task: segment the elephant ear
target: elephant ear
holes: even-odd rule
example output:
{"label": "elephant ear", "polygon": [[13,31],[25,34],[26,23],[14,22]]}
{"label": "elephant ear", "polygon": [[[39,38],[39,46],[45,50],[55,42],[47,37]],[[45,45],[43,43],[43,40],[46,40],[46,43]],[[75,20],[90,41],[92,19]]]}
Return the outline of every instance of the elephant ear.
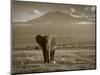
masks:
{"label": "elephant ear", "polygon": [[44,43],[44,37],[40,35],[37,35],[36,38],[36,42],[42,47]]}

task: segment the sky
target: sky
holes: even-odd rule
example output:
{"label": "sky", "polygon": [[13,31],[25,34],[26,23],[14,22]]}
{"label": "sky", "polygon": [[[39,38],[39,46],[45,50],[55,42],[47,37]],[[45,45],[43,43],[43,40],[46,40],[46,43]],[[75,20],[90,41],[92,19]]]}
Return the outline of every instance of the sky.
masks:
{"label": "sky", "polygon": [[[84,6],[80,5],[82,6],[78,5],[68,5],[64,4],[66,5],[62,4],[52,4],[48,3],[47,5],[47,3],[43,3],[29,2],[17,1],[13,1],[12,4],[12,21],[14,22],[18,22],[22,21],[23,22],[33,19],[37,18],[47,13],[47,12],[60,11],[71,14],[73,17],[80,18],[88,18],[89,16],[94,17],[95,16],[95,12],[94,14],[95,10],[95,6]],[[90,19],[92,19],[91,17]]]}
{"label": "sky", "polygon": [[[21,22],[26,23],[31,21],[34,22],[34,20],[37,20],[37,23],[34,23],[32,27],[31,28],[33,29],[30,29],[25,33],[30,34],[32,30],[32,34],[36,34],[41,32],[41,34],[49,33],[53,34],[51,33],[56,33],[57,35],[61,35],[69,37],[79,37],[77,38],[82,37],[79,39],[89,39],[87,40],[91,39],[95,40],[95,30],[96,24],[95,26],[96,22],[95,24],[96,17],[95,19],[96,15],[96,8],[95,6],[85,5],[79,5],[63,4],[47,3],[32,2],[18,1],[13,1],[12,4],[12,22]],[[60,22],[63,22],[64,19],[59,22],[58,23],[54,23],[54,19],[53,21],[52,18],[50,20],[45,18],[44,16],[49,13],[50,16],[50,12],[51,13],[54,12],[60,12],[67,15],[70,15],[70,17],[74,18],[69,21],[69,23],[65,22],[66,23],[60,24]],[[75,19],[80,19],[80,21],[76,22],[71,22]],[[56,20],[56,22],[60,20],[59,19],[62,17],[63,19],[64,17],[60,16],[58,20]],[[29,26],[29,24],[23,24],[21,25],[28,26]],[[20,33],[18,29],[19,34],[21,34],[21,32]],[[70,18],[66,19],[67,22],[68,19]],[[22,31],[24,32],[25,31],[21,30]],[[41,21],[38,20],[40,19]],[[55,15],[54,16],[55,18]]]}

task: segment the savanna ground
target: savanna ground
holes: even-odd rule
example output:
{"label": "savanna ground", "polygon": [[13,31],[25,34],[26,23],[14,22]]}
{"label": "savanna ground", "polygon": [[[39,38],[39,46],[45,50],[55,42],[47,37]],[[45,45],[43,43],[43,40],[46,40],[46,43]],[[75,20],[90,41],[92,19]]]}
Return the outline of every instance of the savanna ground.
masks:
{"label": "savanna ground", "polygon": [[74,70],[79,70],[94,69],[96,68],[96,55],[95,46],[91,46],[85,47],[85,46],[83,47],[77,47],[61,48],[57,48],[55,54],[55,59],[56,63],[55,64],[51,63],[47,63],[49,64],[43,62],[43,59],[42,50],[33,50],[25,49],[21,49],[15,50],[17,49],[12,50],[12,73],[27,73],[42,72],[58,71],[62,71],[67,70],[65,71]]}

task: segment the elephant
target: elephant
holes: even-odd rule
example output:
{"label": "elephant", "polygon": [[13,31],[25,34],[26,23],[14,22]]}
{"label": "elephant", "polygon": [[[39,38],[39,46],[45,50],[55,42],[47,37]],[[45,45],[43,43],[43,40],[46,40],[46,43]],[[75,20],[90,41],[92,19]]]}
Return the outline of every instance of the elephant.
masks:
{"label": "elephant", "polygon": [[36,37],[36,41],[42,49],[44,60],[45,63],[49,63],[49,53],[47,44],[48,42],[47,37],[49,36],[45,36],[37,35]]}
{"label": "elephant", "polygon": [[48,36],[44,36],[38,35],[36,37],[36,41],[42,49],[44,60],[45,63],[53,62],[54,64],[54,60],[55,50],[56,42],[54,36],[52,35]]}

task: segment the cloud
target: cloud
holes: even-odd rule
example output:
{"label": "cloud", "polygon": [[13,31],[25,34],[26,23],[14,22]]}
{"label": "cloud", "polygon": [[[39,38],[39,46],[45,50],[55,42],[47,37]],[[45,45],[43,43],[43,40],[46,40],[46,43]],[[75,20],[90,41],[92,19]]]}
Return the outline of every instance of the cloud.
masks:
{"label": "cloud", "polygon": [[69,14],[73,17],[76,18],[87,18],[85,19],[95,18],[95,14],[94,13],[96,9],[95,6],[90,6],[92,7],[88,6],[86,7],[81,11],[79,12],[74,9],[75,8],[70,8],[71,10]]}
{"label": "cloud", "polygon": [[73,8],[71,8],[71,12],[73,13],[77,11]]}
{"label": "cloud", "polygon": [[32,9],[28,11],[28,14],[31,15],[39,15],[44,14],[42,12],[36,9]]}
{"label": "cloud", "polygon": [[92,12],[95,12],[96,9],[94,5],[93,7],[91,7]]}
{"label": "cloud", "polygon": [[69,24],[93,24],[94,22],[82,21],[81,22],[77,22],[71,23]]}
{"label": "cloud", "polygon": [[[47,13],[48,12],[43,12],[40,10],[36,9],[32,9],[27,12],[27,15],[25,15],[26,18],[23,18],[27,21],[29,21],[40,17]],[[26,16],[27,16],[28,17],[26,17]]]}
{"label": "cloud", "polygon": [[24,20],[23,18],[22,22],[26,22],[28,20]]}
{"label": "cloud", "polygon": [[70,13],[71,16],[75,18],[88,18],[89,16],[83,13],[84,14],[76,14]]}
{"label": "cloud", "polygon": [[87,6],[88,7],[84,8],[85,11],[89,11],[89,7]]}
{"label": "cloud", "polygon": [[90,16],[85,13],[81,12],[81,13],[76,11],[74,8],[71,8],[72,11],[71,12],[67,11],[60,11],[62,12],[70,15],[75,18],[90,18],[88,17]]}
{"label": "cloud", "polygon": [[88,11],[95,12],[96,8],[95,6],[91,6],[90,8],[89,6],[87,7],[83,10]]}
{"label": "cloud", "polygon": [[33,9],[33,12],[37,14],[41,14],[41,12],[35,9]]}

